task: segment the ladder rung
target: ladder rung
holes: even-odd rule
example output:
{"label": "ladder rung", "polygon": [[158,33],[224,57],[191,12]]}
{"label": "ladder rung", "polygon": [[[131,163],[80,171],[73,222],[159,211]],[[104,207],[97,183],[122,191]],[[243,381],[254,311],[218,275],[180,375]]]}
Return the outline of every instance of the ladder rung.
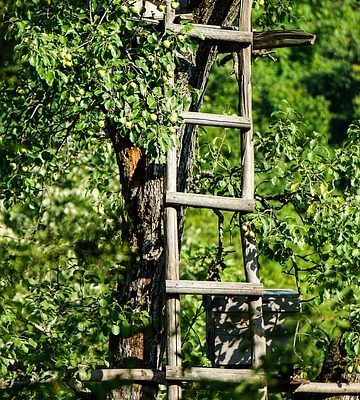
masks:
{"label": "ladder rung", "polygon": [[[246,46],[252,44],[253,38],[252,32],[247,32],[229,29],[225,29],[218,26],[211,26],[191,24],[191,30],[187,33],[190,37],[197,38],[201,40],[210,40],[226,42],[232,42],[241,43]],[[166,25],[166,29],[173,31],[172,32],[178,33],[183,32],[184,26],[180,24],[175,24],[171,23]]]}
{"label": "ladder rung", "polygon": [[336,382],[314,382],[304,383],[300,384],[295,382],[290,382],[290,385],[293,385],[294,387],[298,386],[294,391],[294,393],[310,393],[331,394],[335,394],[360,395],[360,383]]}
{"label": "ladder rung", "polygon": [[165,382],[165,375],[163,371],[148,369],[141,369],[137,368],[131,369],[132,368],[124,369],[113,369],[110,368],[106,369],[96,369],[91,372],[91,377],[83,380],[87,381],[104,382],[115,380],[115,379],[127,381],[151,381],[163,383]]}
{"label": "ladder rung", "polygon": [[174,294],[192,294],[215,295],[229,295],[234,296],[238,295],[255,296],[262,296],[263,292],[263,288],[261,284],[242,282],[228,282],[206,281],[178,280],[166,280],[166,292]]}
{"label": "ladder rung", "polygon": [[231,369],[217,368],[195,367],[186,369],[175,367],[166,366],[166,379],[176,381],[204,381],[227,382],[235,383],[248,382],[260,382],[265,379],[265,375],[261,373],[255,373],[255,371],[248,369]]}
{"label": "ladder rung", "polygon": [[192,207],[199,208],[206,208],[230,211],[253,212],[255,203],[253,199],[247,199],[227,197],[207,195],[197,194],[178,192],[166,192],[166,196],[165,201],[167,205],[179,205]]}
{"label": "ladder rung", "polygon": [[186,123],[191,124],[197,125],[212,126],[217,126],[230,128],[247,129],[251,129],[251,120],[248,118],[236,116],[230,116],[218,114],[205,113],[197,112],[184,112],[182,115]]}

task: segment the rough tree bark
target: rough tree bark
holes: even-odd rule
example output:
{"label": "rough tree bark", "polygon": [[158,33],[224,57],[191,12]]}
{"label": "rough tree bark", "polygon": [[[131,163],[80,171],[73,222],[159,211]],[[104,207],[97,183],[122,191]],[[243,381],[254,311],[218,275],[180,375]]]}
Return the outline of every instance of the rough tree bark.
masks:
{"label": "rough tree bark", "polygon": [[[118,289],[118,301],[122,304],[129,304],[133,307],[148,311],[150,316],[150,328],[145,332],[139,332],[129,337],[114,336],[110,338],[111,367],[124,368],[136,367],[141,368],[159,368],[162,360],[165,345],[164,316],[165,291],[164,282],[165,275],[163,214],[164,210],[163,200],[164,166],[148,163],[137,148],[118,134],[115,127],[110,129],[110,134],[118,165],[122,190],[131,227],[124,235],[132,251],[132,257],[127,270],[126,280],[122,282]],[[202,43],[198,49],[194,60],[185,61],[178,72],[177,82],[185,88],[189,84],[204,91],[211,67],[217,56],[217,48]],[[230,25],[238,14],[240,0],[203,0],[198,3],[194,12],[197,23],[207,24]],[[178,149],[178,189],[182,191],[189,186],[194,157],[195,137],[194,129],[190,126],[179,130],[178,134],[180,145]],[[112,398],[126,400],[153,399],[156,395],[156,385],[131,385],[120,388],[113,392]],[[191,111],[198,110],[200,103],[192,105]],[[181,230],[183,217],[180,217],[179,226]]]}

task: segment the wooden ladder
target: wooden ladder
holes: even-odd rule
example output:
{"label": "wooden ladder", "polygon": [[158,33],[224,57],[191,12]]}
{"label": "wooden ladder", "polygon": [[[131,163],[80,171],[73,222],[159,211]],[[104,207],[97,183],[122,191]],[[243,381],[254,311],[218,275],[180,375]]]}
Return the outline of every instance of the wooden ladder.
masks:
{"label": "wooden ladder", "polygon": [[[233,211],[243,213],[254,212],[254,152],[252,136],[251,75],[251,63],[253,36],[251,22],[252,0],[242,0],[240,7],[239,30],[225,29],[218,26],[194,25],[188,34],[192,37],[219,43],[234,44],[239,48],[238,76],[240,80],[239,108],[240,116],[229,116],[197,112],[183,112],[183,119],[188,124],[237,128],[241,130],[242,174],[242,198],[234,198],[177,192],[177,161],[175,148],[168,151],[166,174],[165,197],[166,266],[167,354],[166,379],[168,383],[168,400],[181,400],[181,382],[190,381],[242,382],[246,380],[265,379],[253,370],[261,365],[261,359],[266,353],[266,343],[262,310],[262,302],[263,288],[258,277],[256,246],[252,239],[243,238],[243,254],[246,279],[245,283],[201,281],[185,281],[179,279],[179,250],[177,206],[184,206]],[[252,370],[209,368],[193,368],[182,371],[180,317],[180,294],[229,295],[248,295],[253,344]],[[170,0],[167,0],[165,19],[165,28],[179,33],[184,26],[174,23],[175,12],[171,7]],[[262,398],[267,398],[267,389],[264,382]]]}

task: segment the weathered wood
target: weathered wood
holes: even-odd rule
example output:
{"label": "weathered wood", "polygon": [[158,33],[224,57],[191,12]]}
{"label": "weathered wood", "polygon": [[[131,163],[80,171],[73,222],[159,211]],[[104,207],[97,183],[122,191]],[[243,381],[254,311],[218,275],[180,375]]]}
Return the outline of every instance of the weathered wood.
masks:
{"label": "weathered wood", "polygon": [[233,383],[250,382],[260,382],[264,380],[264,374],[259,373],[255,373],[255,371],[249,370],[234,369],[212,368],[196,367],[187,369],[168,367],[166,367],[166,380],[195,382],[208,381]]}
{"label": "weathered wood", "polygon": [[183,112],[182,116],[185,122],[189,124],[207,126],[217,126],[227,128],[247,129],[251,126],[251,122],[249,118],[247,118],[236,116],[229,116],[225,115],[215,114],[196,112]]}
{"label": "weathered wood", "polygon": [[340,382],[336,383],[314,382],[302,384],[292,391],[295,393],[309,393],[330,394],[360,394],[360,383],[348,383]]}
{"label": "weathered wood", "polygon": [[[180,300],[179,296],[173,296],[172,298],[168,298],[166,302],[167,320],[167,361],[170,366],[177,367],[181,367],[182,362],[181,357],[181,341],[180,318]],[[176,209],[172,207],[166,207],[166,229],[165,233],[166,239],[166,279],[179,279],[179,251],[178,228],[178,218]],[[165,191],[177,191],[177,163],[176,148],[173,148],[168,151],[167,157],[166,178]],[[181,386],[177,385],[169,385],[167,393],[168,400],[181,400],[182,396]],[[171,6],[171,0],[166,0],[166,13],[165,22],[171,24],[175,17],[175,11]],[[174,79],[172,78],[172,83],[174,86]]]}
{"label": "weathered wood", "polygon": [[[248,47],[239,50],[237,58],[237,76],[239,87],[239,115],[252,119],[252,103],[251,70],[252,47]],[[266,355],[266,341],[264,329],[264,324],[262,312],[262,297],[254,298],[250,301],[250,323],[253,342],[252,365],[255,368],[259,368],[262,362],[262,358]],[[242,132],[241,140],[242,172],[242,197],[248,199],[254,199],[254,176],[255,172],[254,159],[253,136],[252,126],[247,130]],[[242,247],[245,273],[247,281],[254,283],[261,283],[258,274],[257,253],[256,244],[254,238],[246,235],[242,227],[241,231],[242,237]],[[252,32],[252,0],[240,0],[239,30]],[[267,387],[266,382],[261,390],[261,400],[267,400]]]}
{"label": "weathered wood", "polygon": [[[239,80],[239,112],[241,116],[251,119],[252,115],[252,100],[251,77],[251,48],[241,49],[239,54],[237,75]],[[254,154],[252,136],[252,123],[248,130],[242,133],[242,184],[243,197],[249,199],[254,199]],[[251,9],[249,10],[249,0],[242,0],[240,8],[240,21],[239,26],[241,30],[251,31]]]}
{"label": "weathered wood", "polygon": [[[208,296],[205,302],[207,313],[207,323],[209,327],[209,333],[207,337],[209,356],[214,366],[249,366],[252,362],[252,351],[249,312],[250,307],[247,296],[226,297],[222,296]],[[291,290],[282,290],[264,290],[262,312],[264,324],[265,336],[267,344],[267,351],[276,353],[279,364],[289,364],[291,360],[293,338],[296,330],[299,305],[298,292]]]}
{"label": "weathered wood", "polygon": [[[252,114],[251,66],[251,60],[252,50],[250,47],[241,50],[238,56],[238,73],[237,73],[239,84],[239,111],[241,116],[251,118]],[[254,199],[254,160],[253,137],[252,126],[250,129],[242,133],[241,149],[242,151],[242,194],[244,198],[250,199]],[[266,342],[264,333],[262,313],[262,298],[251,300],[250,307],[254,344],[254,367],[258,367],[261,363],[261,359],[266,353]],[[255,283],[260,282],[258,275],[256,244],[250,237],[243,235],[243,253],[245,273],[248,281]],[[252,31],[251,18],[252,0],[242,0],[240,4],[240,8],[239,29],[243,31]]]}
{"label": "weathered wood", "polygon": [[262,285],[260,284],[233,282],[198,281],[184,280],[166,280],[166,293],[183,294],[200,294],[211,295],[209,294],[218,295],[236,295],[257,296],[261,296],[263,292]]}
{"label": "weathered wood", "polygon": [[[166,271],[167,279],[178,279],[178,262],[179,258],[178,251],[178,235],[177,216],[177,212],[175,208],[171,207],[169,202],[166,212]],[[174,191],[176,192],[177,169],[176,156],[176,149],[168,150],[166,172],[166,188],[165,186],[166,193]]]}
{"label": "weathered wood", "polygon": [[[300,30],[281,30],[279,31],[253,32],[253,51],[256,52],[260,50],[267,50],[287,47],[308,46],[314,44],[317,36]],[[235,43],[227,43],[223,42],[218,44],[218,49],[220,53],[229,53],[238,52],[244,47]]]}
{"label": "weathered wood", "polygon": [[[180,313],[180,300],[178,295],[171,298],[166,301],[167,320],[167,352],[168,364],[172,366],[181,366],[181,336],[179,315]],[[166,211],[166,277],[169,279],[179,279],[178,256],[178,240],[177,213],[174,208],[168,207]],[[176,160],[175,151],[171,150],[168,155],[167,174],[167,183],[166,187],[172,189],[176,188]],[[168,390],[168,400],[181,400],[181,387],[177,385],[169,385]]]}
{"label": "weathered wood", "polygon": [[172,24],[174,20],[176,12],[174,11],[176,10],[171,7],[171,0],[166,0],[166,5],[165,22],[167,24]]}
{"label": "weathered wood", "polygon": [[[214,26],[191,24],[191,30],[185,33],[194,39],[201,40],[209,40],[219,42],[236,42],[240,46],[247,46],[251,44],[253,40],[253,36],[252,32],[247,32],[231,29],[225,29],[218,26]],[[180,24],[167,23],[165,28],[175,33],[180,33],[184,30],[184,26]]]}
{"label": "weathered wood", "polygon": [[82,379],[83,382],[89,381],[100,382],[106,382],[114,380],[135,381],[150,381],[164,384],[166,382],[165,375],[164,371],[155,370],[149,369],[96,369],[91,372],[91,376],[87,379]]}
{"label": "weathered wood", "polygon": [[238,198],[227,197],[197,194],[177,192],[167,192],[166,194],[165,201],[167,205],[179,205],[198,208],[207,208],[228,211],[249,212],[253,212],[255,203],[254,200]]}
{"label": "weathered wood", "polygon": [[280,30],[278,31],[254,32],[253,47],[254,50],[279,48],[309,45],[314,45],[317,36],[300,30]]}
{"label": "weathered wood", "polygon": [[[294,312],[296,313],[300,311],[299,295],[297,291],[286,289],[264,289],[262,298],[263,300],[263,313],[278,312]],[[229,298],[221,296],[217,296],[211,299],[210,308],[211,312],[220,312],[224,313],[241,312],[248,312],[248,308],[247,297],[243,296],[236,296]]]}

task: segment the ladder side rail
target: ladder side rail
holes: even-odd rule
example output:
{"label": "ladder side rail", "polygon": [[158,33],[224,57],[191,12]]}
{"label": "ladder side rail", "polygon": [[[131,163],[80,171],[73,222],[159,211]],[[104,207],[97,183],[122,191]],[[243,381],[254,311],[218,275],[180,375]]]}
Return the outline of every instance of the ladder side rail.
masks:
{"label": "ladder side rail", "polygon": [[[240,116],[251,118],[252,114],[251,62],[252,52],[252,47],[250,46],[241,50],[238,54],[239,107]],[[253,337],[253,367],[258,368],[261,364],[261,360],[266,354],[266,342],[263,315],[262,314],[262,297],[254,297],[249,299],[250,318]],[[241,144],[242,162],[242,197],[246,199],[254,199],[254,176],[255,172],[254,161],[253,132],[252,126],[247,130],[242,132]],[[245,272],[247,281],[254,283],[260,283],[257,261],[257,250],[255,240],[242,232],[242,246]],[[240,0],[239,30],[252,32],[252,6],[253,0]],[[267,385],[262,390],[262,400],[267,399]]]}
{"label": "ladder side rail", "polygon": [[[180,296],[176,294],[166,299],[167,325],[167,349],[168,365],[172,367],[181,367],[181,345],[180,318]],[[166,279],[171,280],[179,280],[179,267],[178,262],[179,258],[178,249],[178,235],[177,212],[175,208],[170,206],[166,208]],[[172,149],[168,151],[167,163],[166,190],[176,190],[176,149]],[[181,386],[174,384],[170,384],[168,388],[168,400],[181,400]]]}
{"label": "ladder side rail", "polygon": [[[167,362],[170,367],[181,367],[181,342],[180,319],[180,296],[177,294],[167,298],[166,303],[167,325]],[[179,252],[178,229],[178,220],[177,211],[174,206],[167,206],[165,211],[166,253],[166,279],[171,280],[179,280]],[[171,191],[176,192],[177,188],[177,161],[176,148],[173,148],[168,151],[167,158],[165,192]],[[168,400],[181,400],[182,396],[181,384],[171,383],[168,385],[167,396]],[[166,0],[165,24],[172,24],[175,18],[175,10],[172,8],[170,0]],[[172,82],[174,85],[174,78]]]}

